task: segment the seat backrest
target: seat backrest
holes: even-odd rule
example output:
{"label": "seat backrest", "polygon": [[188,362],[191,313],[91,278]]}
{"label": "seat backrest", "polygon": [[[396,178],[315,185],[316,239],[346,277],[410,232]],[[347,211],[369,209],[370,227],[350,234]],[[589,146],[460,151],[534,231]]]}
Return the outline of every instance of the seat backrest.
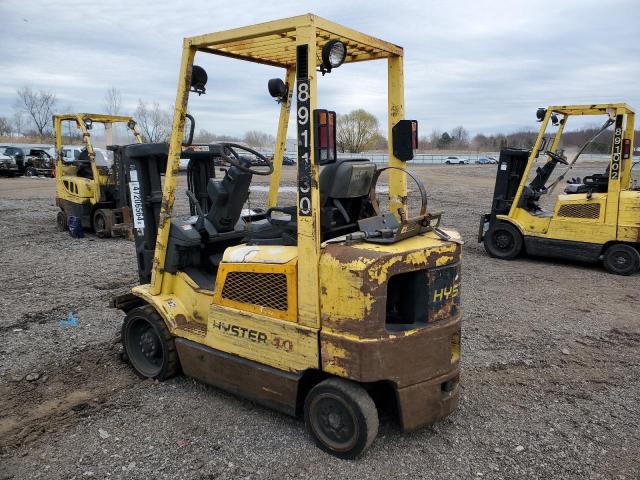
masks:
{"label": "seat backrest", "polygon": [[354,228],[366,204],[369,200],[369,196],[376,170],[376,165],[367,160],[357,159],[345,159],[332,164],[325,166],[320,175],[319,181],[321,216],[321,229],[325,238],[344,233],[348,233],[344,229]]}
{"label": "seat backrest", "polygon": [[207,186],[207,191],[211,206],[206,216],[218,233],[230,232],[234,229],[240,218],[245,203],[249,195],[249,190],[253,175],[234,166],[227,170],[224,177],[220,180],[210,179]]}
{"label": "seat backrest", "polygon": [[350,199],[368,196],[372,184],[376,169],[375,164],[365,159],[343,159],[335,163],[327,165],[321,172],[319,182],[321,206],[327,206],[327,202],[334,198],[341,199]]}

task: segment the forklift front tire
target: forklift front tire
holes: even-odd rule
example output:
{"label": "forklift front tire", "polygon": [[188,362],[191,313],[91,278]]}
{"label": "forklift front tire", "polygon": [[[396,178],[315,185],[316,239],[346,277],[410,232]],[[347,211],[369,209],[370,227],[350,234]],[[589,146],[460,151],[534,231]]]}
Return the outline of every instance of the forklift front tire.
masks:
{"label": "forklift front tire", "polygon": [[508,223],[498,223],[490,228],[484,235],[484,243],[485,249],[490,256],[501,259],[508,260],[512,259],[518,256],[522,250],[523,240],[521,235],[517,228]]}
{"label": "forklift front tire", "polygon": [[356,383],[347,380],[336,378],[331,378],[323,381],[310,390],[305,400],[304,411],[305,424],[316,444],[323,450],[337,457],[345,459],[353,459],[357,457],[369,447],[377,435],[379,423],[378,414],[375,404],[370,396],[364,388]]}
{"label": "forklift front tire", "polygon": [[179,370],[179,361],[176,350],[174,339],[160,316],[151,305],[147,305],[130,310],[126,316],[122,328],[123,360],[125,357],[140,378],[152,378],[160,380],[164,380],[175,376]]}
{"label": "forklift front tire", "polygon": [[97,209],[93,215],[93,228],[96,235],[100,238],[107,238],[112,236],[113,220],[113,213],[109,210],[101,209]]}
{"label": "forklift front tire", "polygon": [[624,244],[615,244],[608,247],[605,252],[602,260],[604,266],[607,271],[614,274],[628,276],[640,271],[640,252],[630,245]]}
{"label": "forklift front tire", "polygon": [[58,212],[56,220],[57,228],[59,231],[63,232],[68,230],[68,224],[67,217],[64,211],[62,211],[62,210]]}

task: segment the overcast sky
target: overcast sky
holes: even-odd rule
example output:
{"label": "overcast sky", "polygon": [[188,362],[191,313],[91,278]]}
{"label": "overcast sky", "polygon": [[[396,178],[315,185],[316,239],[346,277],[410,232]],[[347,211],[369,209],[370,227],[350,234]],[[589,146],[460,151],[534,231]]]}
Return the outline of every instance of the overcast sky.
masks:
{"label": "overcast sky", "polygon": [[[640,109],[640,0],[509,0],[393,1],[325,0],[321,2],[287,1],[157,1],[129,0],[86,1],[0,0],[0,117],[13,115],[17,88],[25,85],[56,92],[61,108],[77,111],[102,112],[106,90],[113,85],[122,92],[125,112],[132,113],[139,99],[158,102],[168,108],[174,101],[182,38],[309,12],[405,47],[405,116],[419,120],[421,133],[463,125],[473,133],[509,132],[522,127],[535,128],[535,109],[540,105],[623,101]],[[279,69],[206,55],[195,62],[206,67],[209,75],[208,94],[189,104],[199,127],[221,134],[239,134],[252,128],[276,134],[278,107],[267,94],[267,79],[282,75]],[[343,113],[362,107],[386,123],[386,63],[378,61],[343,66],[319,80],[319,107]]]}

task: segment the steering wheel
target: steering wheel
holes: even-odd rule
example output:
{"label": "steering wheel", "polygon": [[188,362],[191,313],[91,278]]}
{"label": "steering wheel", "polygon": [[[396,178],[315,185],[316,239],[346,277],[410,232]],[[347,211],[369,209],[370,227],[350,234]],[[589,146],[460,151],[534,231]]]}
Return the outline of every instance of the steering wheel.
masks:
{"label": "steering wheel", "polygon": [[544,153],[547,155],[557,162],[568,166],[568,162],[565,157],[555,152],[553,152],[548,150]]}
{"label": "steering wheel", "polygon": [[[256,175],[265,176],[270,175],[273,171],[273,163],[263,155],[256,151],[246,146],[234,143],[222,142],[219,144],[222,145],[225,151],[231,152],[231,155],[223,155],[221,159],[245,172]],[[257,170],[246,166],[241,162],[241,158],[235,150],[237,149],[245,151],[257,157],[262,163],[257,167],[267,167],[267,170]]]}

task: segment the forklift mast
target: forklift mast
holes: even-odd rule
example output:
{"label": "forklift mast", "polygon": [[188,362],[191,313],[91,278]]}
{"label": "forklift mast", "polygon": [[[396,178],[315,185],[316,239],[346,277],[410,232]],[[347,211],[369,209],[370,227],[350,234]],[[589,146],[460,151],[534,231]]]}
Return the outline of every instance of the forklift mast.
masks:
{"label": "forklift mast", "polygon": [[524,149],[506,148],[501,150],[498,165],[492,205],[491,210],[491,216],[493,219],[497,215],[505,215],[509,212],[524,173],[530,153],[530,151]]}

